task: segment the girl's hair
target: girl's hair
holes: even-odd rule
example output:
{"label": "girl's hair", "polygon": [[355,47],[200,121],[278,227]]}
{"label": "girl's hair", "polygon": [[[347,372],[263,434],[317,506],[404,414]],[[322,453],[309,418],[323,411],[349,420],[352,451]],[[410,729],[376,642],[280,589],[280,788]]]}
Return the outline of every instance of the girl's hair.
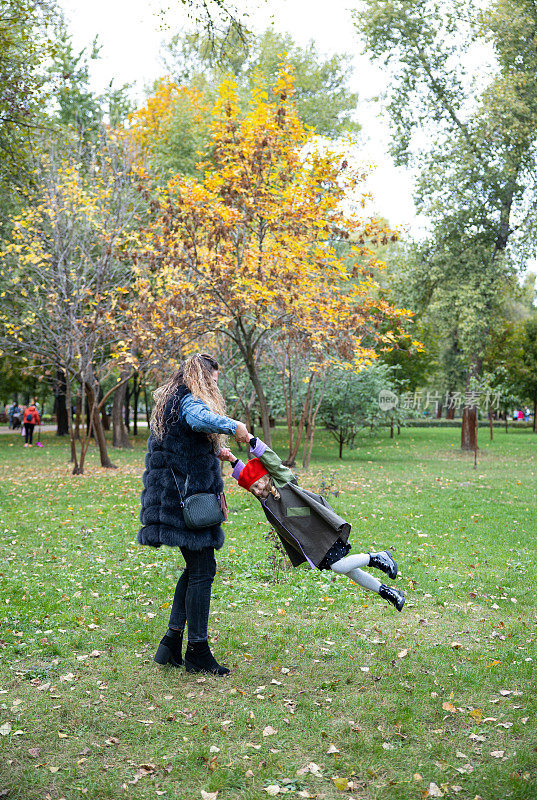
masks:
{"label": "girl's hair", "polygon": [[[274,485],[270,476],[267,476],[269,481],[268,486],[269,493],[276,499],[280,499],[280,494],[277,489]],[[264,479],[262,478],[258,479],[254,484],[253,483],[249,490],[251,493],[253,487],[258,481]]]}
{"label": "girl's hair", "polygon": [[[155,402],[151,418],[151,432],[159,441],[164,437],[167,422],[173,417],[177,417],[179,409],[176,398],[171,407],[167,409],[168,403],[174,396],[179,386],[184,385],[191,393],[195,397],[201,400],[215,413],[221,415],[225,415],[225,401],[212,376],[213,371],[218,370],[218,363],[212,356],[205,354],[196,354],[186,359],[176,373],[162,386],[155,390],[153,394]],[[218,434],[207,434],[213,442],[215,450],[224,443],[225,436]]]}

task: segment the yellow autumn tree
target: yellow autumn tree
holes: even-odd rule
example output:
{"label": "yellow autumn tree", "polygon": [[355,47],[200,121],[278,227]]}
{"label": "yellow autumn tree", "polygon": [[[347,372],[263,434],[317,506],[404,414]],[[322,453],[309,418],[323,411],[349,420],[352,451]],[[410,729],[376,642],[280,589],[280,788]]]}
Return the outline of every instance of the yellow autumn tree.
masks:
{"label": "yellow autumn tree", "polygon": [[[197,329],[199,335],[211,331],[234,341],[256,393],[261,413],[264,439],[270,443],[269,410],[259,370],[259,353],[279,337],[295,337],[308,352],[313,370],[339,363],[355,370],[377,357],[379,347],[392,345],[401,326],[412,316],[409,311],[391,306],[380,294],[374,273],[383,266],[375,256],[374,247],[397,237],[377,220],[364,218],[365,197],[362,172],[350,167],[343,155],[316,146],[312,131],[305,128],[298,117],[293,102],[293,81],[290,67],[281,66],[271,97],[259,85],[245,114],[241,112],[234,82],[225,79],[211,117],[209,145],[199,166],[201,180],[178,175],[169,180],[154,205],[152,222],[139,233],[137,261],[139,285],[160,286],[161,302],[173,304],[190,330]],[[394,333],[383,334],[388,319]]]}

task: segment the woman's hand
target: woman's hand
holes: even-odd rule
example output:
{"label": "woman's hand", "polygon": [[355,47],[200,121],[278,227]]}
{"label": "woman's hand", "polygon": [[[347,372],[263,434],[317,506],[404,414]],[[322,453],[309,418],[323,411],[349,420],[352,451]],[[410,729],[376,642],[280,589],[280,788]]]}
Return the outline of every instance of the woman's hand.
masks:
{"label": "woman's hand", "polygon": [[238,442],[248,444],[250,439],[250,435],[245,425],[241,421],[236,421],[237,423],[236,431],[234,435],[234,439]]}
{"label": "woman's hand", "polygon": [[231,451],[228,447],[222,447],[218,454],[218,458],[222,461],[226,461],[231,462],[229,461],[235,460],[235,457]]}

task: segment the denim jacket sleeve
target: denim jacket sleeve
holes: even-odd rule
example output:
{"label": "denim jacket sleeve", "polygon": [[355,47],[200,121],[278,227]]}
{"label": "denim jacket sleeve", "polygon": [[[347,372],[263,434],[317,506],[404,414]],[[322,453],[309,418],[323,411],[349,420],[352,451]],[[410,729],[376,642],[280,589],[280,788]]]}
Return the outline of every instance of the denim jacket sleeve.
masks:
{"label": "denim jacket sleeve", "polygon": [[188,394],[182,400],[180,406],[180,411],[187,425],[195,431],[209,433],[219,433],[231,435],[235,433],[237,425],[235,421],[225,416],[221,416],[211,411],[203,401]]}

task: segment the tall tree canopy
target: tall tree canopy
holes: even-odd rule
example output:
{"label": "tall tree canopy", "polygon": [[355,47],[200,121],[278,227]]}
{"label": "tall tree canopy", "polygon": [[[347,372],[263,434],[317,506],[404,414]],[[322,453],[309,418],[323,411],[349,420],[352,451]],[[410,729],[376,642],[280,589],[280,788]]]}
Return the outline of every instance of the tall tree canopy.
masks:
{"label": "tall tree canopy", "polygon": [[[417,207],[431,219],[432,231],[425,241],[412,244],[399,285],[433,325],[435,338],[442,341],[440,358],[445,374],[479,374],[482,354],[492,332],[495,318],[504,314],[504,300],[514,289],[516,268],[524,268],[526,257],[535,252],[535,233],[532,215],[527,213],[535,197],[537,124],[537,51],[535,47],[537,8],[531,0],[493,0],[485,10],[473,0],[455,6],[430,0],[366,0],[361,11],[355,21],[368,51],[387,66],[390,79],[387,108],[394,127],[393,152],[398,162],[410,164],[419,170],[416,192]],[[482,55],[491,47],[491,68],[472,75],[473,52]]]}
{"label": "tall tree canopy", "polygon": [[[141,288],[150,284],[161,292],[163,301],[181,307],[186,326],[198,325],[199,335],[209,332],[233,340],[259,400],[265,440],[270,441],[268,405],[258,369],[259,351],[289,334],[309,352],[309,360],[320,367],[339,361],[354,369],[376,357],[376,348],[391,347],[397,336],[383,333],[381,325],[389,317],[395,329],[409,318],[410,312],[392,307],[383,296],[373,274],[382,265],[372,248],[394,236],[376,219],[363,219],[361,185],[364,175],[350,166],[341,154],[314,147],[294,107],[291,68],[280,68],[270,99],[260,81],[245,115],[233,82],[224,79],[211,117],[210,142],[198,181],[179,174],[171,179],[155,205],[156,217],[140,238],[138,262]],[[343,241],[349,244],[342,252],[337,244]]]}

